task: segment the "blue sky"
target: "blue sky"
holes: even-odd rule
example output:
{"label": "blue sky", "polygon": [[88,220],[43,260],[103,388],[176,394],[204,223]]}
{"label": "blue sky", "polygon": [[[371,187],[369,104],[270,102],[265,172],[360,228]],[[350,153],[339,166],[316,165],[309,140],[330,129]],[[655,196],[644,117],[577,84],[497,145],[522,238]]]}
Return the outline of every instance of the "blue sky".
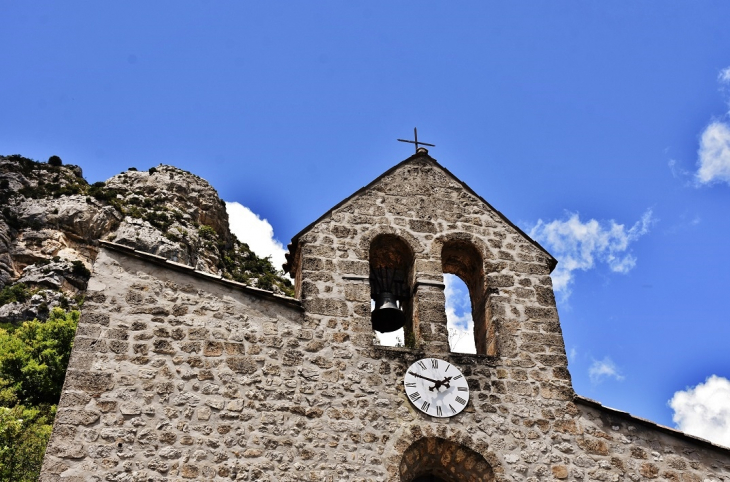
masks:
{"label": "blue sky", "polygon": [[730,48],[730,5],[726,2],[310,2],[1,2],[0,152],[46,160],[51,154],[83,167],[88,182],[103,180],[132,166],[143,169],[166,162],[207,178],[226,201],[242,204],[273,226],[273,236],[285,244],[296,232],[348,195],[412,153],[412,147],[395,141],[418,127],[421,139],[437,145],[429,153],[526,231],[534,234],[562,263],[558,304],[576,392],[609,405],[673,427],[673,410],[667,402],[679,391],[709,381],[677,402],[677,413],[708,402],[730,424],[730,389],[721,381],[730,377],[728,290],[730,286],[730,127],[728,123]]}

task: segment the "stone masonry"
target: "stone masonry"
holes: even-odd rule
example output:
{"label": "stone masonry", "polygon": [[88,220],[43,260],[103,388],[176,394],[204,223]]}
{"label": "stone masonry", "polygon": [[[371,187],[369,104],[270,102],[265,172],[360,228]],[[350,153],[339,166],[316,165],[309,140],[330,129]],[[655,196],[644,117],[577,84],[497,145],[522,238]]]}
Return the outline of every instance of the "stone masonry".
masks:
{"label": "stone masonry", "polygon": [[[428,474],[450,481],[536,481],[540,480],[611,481],[668,480],[682,482],[730,481],[730,450],[603,406],[573,393],[550,276],[555,259],[422,150],[332,209],[293,239],[286,267],[296,281],[297,299],[287,298],[201,273],[164,259],[105,242],[94,266],[52,437],[46,455],[41,480],[156,481],[202,480],[293,481],[407,481]],[[411,260],[408,282],[412,290],[406,329],[414,341],[403,348],[374,346],[371,322],[370,259],[373,240],[402,242]],[[468,380],[471,394],[466,409],[453,418],[432,418],[418,411],[405,396],[402,380],[407,367],[426,355],[441,358],[459,367]],[[443,290],[443,272],[455,273],[467,282],[472,297],[478,355],[449,353]]]}

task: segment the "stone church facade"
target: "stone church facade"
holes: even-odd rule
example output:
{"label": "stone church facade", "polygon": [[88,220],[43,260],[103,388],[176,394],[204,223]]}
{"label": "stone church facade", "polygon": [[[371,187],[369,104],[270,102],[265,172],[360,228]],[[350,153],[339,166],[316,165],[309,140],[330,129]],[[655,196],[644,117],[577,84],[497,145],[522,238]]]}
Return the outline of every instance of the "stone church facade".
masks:
{"label": "stone church facade", "polygon": [[[189,267],[110,243],[104,243],[96,260],[41,478],[45,481],[163,481],[196,480],[299,481],[621,481],[666,480],[682,482],[730,481],[730,450],[610,408],[574,394],[550,277],[557,260],[433,159],[423,148],[329,211],[293,238],[285,268],[295,280],[297,298],[288,298],[202,273]],[[403,380],[413,363],[434,357],[458,368],[468,382],[469,401],[456,416],[430,417],[408,397]],[[375,345],[371,320],[371,271],[382,266],[402,270],[409,298],[403,300],[405,347]],[[446,326],[443,273],[455,274],[465,281],[472,299],[476,355],[450,353]]]}

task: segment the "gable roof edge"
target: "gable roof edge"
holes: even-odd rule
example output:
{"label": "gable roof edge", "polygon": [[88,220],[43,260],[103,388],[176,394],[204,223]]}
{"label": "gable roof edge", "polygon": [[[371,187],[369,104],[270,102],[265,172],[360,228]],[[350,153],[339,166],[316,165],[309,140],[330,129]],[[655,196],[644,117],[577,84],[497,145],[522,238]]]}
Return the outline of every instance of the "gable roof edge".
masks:
{"label": "gable roof edge", "polygon": [[269,300],[288,307],[293,308],[299,311],[304,311],[300,300],[283,295],[276,294],[271,291],[254,287],[235,281],[224,278],[220,275],[215,275],[194,269],[195,267],[180,263],[175,262],[161,256],[138,250],[132,247],[121,244],[103,240],[99,240],[99,244],[102,249],[107,249],[113,251],[175,271],[179,272],[198,279],[213,282],[239,291],[258,298]]}
{"label": "gable roof edge", "polygon": [[573,399],[574,403],[593,408],[597,410],[613,416],[620,417],[628,421],[636,423],[674,437],[688,441],[709,448],[720,451],[726,454],[730,454],[730,448],[715,443],[709,440],[669,427],[662,425],[650,420],[633,415],[631,413],[606,406],[595,400],[576,394]]}
{"label": "gable roof edge", "polygon": [[431,162],[458,183],[469,193],[485,204],[489,209],[495,213],[505,222],[525,238],[537,248],[548,256],[550,273],[554,270],[558,262],[546,249],[528,235],[520,228],[512,222],[503,214],[477,193],[464,182],[457,177],[435,159],[428,155],[427,152],[417,152],[417,153],[395,165],[381,174],[372,181],[341,201],[331,208],[318,218],[293,236],[290,242],[287,246],[288,252],[285,254],[286,262],[282,267],[285,273],[290,273],[293,263],[293,257],[298,247],[300,237],[307,233],[310,229],[331,215],[333,211],[337,209],[367,190],[384,178],[402,166],[414,160],[422,158]]}

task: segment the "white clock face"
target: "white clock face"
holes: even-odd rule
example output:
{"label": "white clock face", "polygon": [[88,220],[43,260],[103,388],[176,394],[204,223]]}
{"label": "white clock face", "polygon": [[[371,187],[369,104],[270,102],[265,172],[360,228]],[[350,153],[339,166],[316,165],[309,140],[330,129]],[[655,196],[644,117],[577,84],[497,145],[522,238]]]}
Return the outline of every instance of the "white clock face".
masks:
{"label": "white clock face", "polygon": [[459,369],[446,361],[434,358],[426,358],[416,362],[408,368],[404,378],[404,384],[406,395],[414,406],[426,414],[436,417],[449,417],[460,413],[466,406],[469,399],[469,391],[467,381]]}

